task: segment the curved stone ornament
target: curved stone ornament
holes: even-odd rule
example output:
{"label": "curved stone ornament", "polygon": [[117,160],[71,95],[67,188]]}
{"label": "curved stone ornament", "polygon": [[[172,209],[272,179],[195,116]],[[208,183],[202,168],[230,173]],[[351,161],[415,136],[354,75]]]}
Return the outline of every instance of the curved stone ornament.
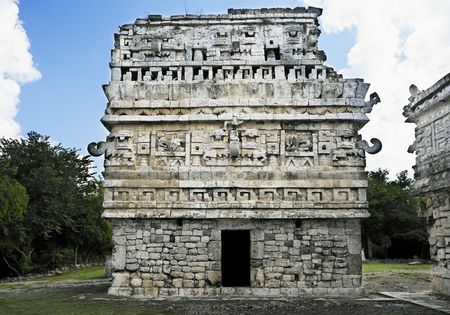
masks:
{"label": "curved stone ornament", "polygon": [[374,106],[382,100],[380,99],[379,95],[375,92],[371,94],[370,93],[370,97],[369,101],[365,102],[365,106],[361,108],[361,112],[364,113],[370,113],[372,110],[373,106]]}
{"label": "curved stone ornament", "polygon": [[374,145],[370,146],[366,140],[360,140],[358,143],[358,147],[366,152],[370,154],[375,154],[379,152],[382,148],[382,144],[380,140],[376,138],[373,138],[369,141]]}
{"label": "curved stone ornament", "polygon": [[413,144],[408,147],[407,152],[410,153],[414,153],[417,149],[416,145],[417,145],[416,141],[414,141]]}
{"label": "curved stone ornament", "polygon": [[88,148],[87,148],[90,155],[97,157],[102,155],[106,152],[107,148],[107,143],[103,141],[97,142],[99,143],[93,142],[89,143]]}
{"label": "curved stone ornament", "polygon": [[409,91],[411,95],[409,98],[410,101],[413,101],[421,92],[418,87],[414,84],[411,84],[409,88]]}

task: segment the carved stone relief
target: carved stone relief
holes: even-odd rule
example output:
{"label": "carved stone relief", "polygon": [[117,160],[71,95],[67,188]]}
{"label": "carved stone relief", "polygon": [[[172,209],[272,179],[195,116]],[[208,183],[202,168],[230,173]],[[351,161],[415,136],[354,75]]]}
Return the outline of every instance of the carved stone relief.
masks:
{"label": "carved stone relief", "polygon": [[135,160],[135,148],[132,142],[133,132],[124,130],[113,132],[108,136],[107,142],[111,143],[111,150],[106,152],[105,159],[105,166],[122,166],[120,165],[129,166],[134,166]]}
{"label": "carved stone relief", "polygon": [[357,147],[357,143],[358,137],[354,130],[338,130],[336,133],[336,148],[332,152],[332,157],[333,165],[340,166],[338,165],[345,166],[364,166],[365,164],[364,160],[361,155]]}
{"label": "carved stone relief", "polygon": [[[196,188],[115,188],[110,191],[108,188],[108,194],[112,194],[112,202],[152,202],[153,206],[157,206],[156,202],[194,202],[188,207],[195,207],[195,203],[216,203],[243,202],[293,202],[291,206],[301,203],[334,203],[365,202],[360,199],[358,189],[354,188],[249,188],[218,188],[210,189]],[[261,203],[259,206],[264,207]],[[166,205],[160,204],[164,207]]]}

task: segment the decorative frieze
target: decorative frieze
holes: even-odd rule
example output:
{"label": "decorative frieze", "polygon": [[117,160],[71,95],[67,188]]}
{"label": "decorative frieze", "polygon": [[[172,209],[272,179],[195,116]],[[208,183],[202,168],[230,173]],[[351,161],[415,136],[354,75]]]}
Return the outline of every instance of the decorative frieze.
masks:
{"label": "decorative frieze", "polygon": [[127,207],[132,205],[129,203],[135,203],[134,207],[156,207],[160,206],[167,207],[167,204],[161,204],[162,202],[173,203],[168,207],[200,207],[200,203],[207,203],[212,207],[219,207],[223,208],[234,207],[236,202],[251,202],[255,204],[261,202],[257,207],[273,207],[274,202],[283,203],[284,207],[288,206],[294,208],[302,203],[305,203],[310,206],[320,203],[342,203],[346,204],[359,202],[364,203],[366,202],[364,193],[360,193],[360,190],[365,190],[365,188],[255,188],[228,188],[224,187],[210,188],[150,188],[105,188],[105,194],[113,196],[111,202],[107,202],[107,207],[121,207],[125,206],[120,202],[127,202]]}
{"label": "decorative frieze", "polygon": [[182,166],[266,166],[271,165],[287,169],[298,168],[319,168],[326,165],[339,166],[364,166],[364,153],[358,141],[358,135],[351,129],[329,130],[320,130],[310,129],[310,125],[286,124],[284,130],[245,128],[247,124],[241,121],[235,126],[231,123],[237,116],[229,121],[225,121],[222,128],[215,129],[202,126],[200,130],[181,130],[177,131],[157,130],[146,132],[133,132],[126,130],[120,130],[111,134],[108,138],[106,144],[108,148],[105,157],[105,166],[119,167],[123,165],[139,168],[151,166],[159,170],[176,168]]}

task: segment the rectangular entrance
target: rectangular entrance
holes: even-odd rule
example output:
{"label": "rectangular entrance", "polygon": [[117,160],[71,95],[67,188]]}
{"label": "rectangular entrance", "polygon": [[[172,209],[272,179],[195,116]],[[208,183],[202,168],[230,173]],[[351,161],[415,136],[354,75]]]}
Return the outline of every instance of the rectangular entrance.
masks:
{"label": "rectangular entrance", "polygon": [[221,230],[221,248],[222,258],[221,262],[222,266],[222,286],[227,287],[237,287],[250,286],[250,230]]}

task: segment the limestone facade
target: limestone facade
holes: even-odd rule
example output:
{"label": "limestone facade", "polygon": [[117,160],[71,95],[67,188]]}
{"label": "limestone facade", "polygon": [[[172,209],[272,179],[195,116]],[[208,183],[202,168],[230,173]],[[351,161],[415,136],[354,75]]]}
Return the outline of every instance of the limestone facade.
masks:
{"label": "limestone facade", "polygon": [[414,167],[415,175],[414,194],[422,197],[421,206],[421,215],[427,218],[428,223],[430,250],[431,257],[435,264],[433,268],[433,290],[450,295],[450,204],[449,200],[450,190],[450,74],[447,74],[427,90],[421,91],[413,84],[410,88],[411,95],[409,99],[410,103],[404,108],[404,114],[407,122],[416,124],[415,135],[415,142],[409,147],[408,152],[416,154],[416,163]]}
{"label": "limestone facade", "polygon": [[[112,267],[116,270],[110,293],[117,295],[153,296],[160,295],[219,295],[224,294],[267,295],[333,294],[361,293],[361,269],[360,225],[358,220],[344,220],[316,219],[296,221],[283,219],[277,220],[236,220],[232,219],[214,220],[184,220],[182,225],[177,224],[176,220],[159,219],[114,221],[114,241],[116,245]],[[251,287],[222,287],[221,282],[221,230],[241,229],[250,230],[251,244]]]}
{"label": "limestone facade", "polygon": [[[153,15],[121,27],[115,38],[111,64],[111,82],[103,87],[109,103],[102,121],[110,133],[105,142],[91,143],[88,151],[94,156],[105,154],[105,187],[104,216],[113,223],[113,283],[109,294],[140,296],[248,294],[253,295],[361,293],[361,259],[360,220],[368,217],[366,194],[365,152],[376,153],[381,149],[381,142],[374,138],[371,146],[357,134],[368,121],[367,114],[379,100],[375,92],[365,101],[369,85],[361,79],[344,79],[331,68],[324,65],[325,55],[318,47],[320,8],[289,9],[231,9],[224,15],[189,15],[166,17]],[[230,263],[240,275],[240,268],[249,268],[239,280],[224,271]],[[232,258],[225,248],[231,234],[237,255]]]}

